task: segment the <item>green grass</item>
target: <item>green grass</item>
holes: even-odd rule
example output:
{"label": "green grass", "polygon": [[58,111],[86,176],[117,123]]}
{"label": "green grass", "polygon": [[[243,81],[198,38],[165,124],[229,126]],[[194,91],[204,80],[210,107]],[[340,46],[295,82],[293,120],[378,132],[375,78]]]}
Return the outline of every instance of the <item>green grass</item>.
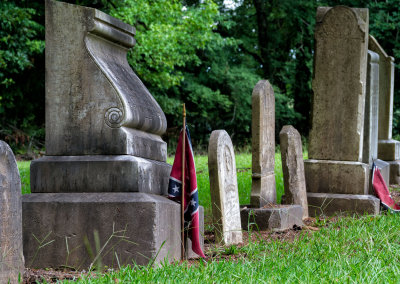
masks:
{"label": "green grass", "polygon": [[119,271],[107,273],[98,278],[83,278],[79,283],[130,283],[135,282],[148,283],[162,282],[219,283],[237,282],[270,283],[330,283],[334,282],[345,283],[398,283],[400,279],[400,219],[398,215],[376,216],[364,216],[357,218],[340,218],[338,222],[327,225],[321,224],[321,230],[310,234],[303,230],[299,238],[292,242],[278,240],[274,241],[268,241],[262,240],[250,243],[242,248],[237,247],[232,250],[243,256],[236,260],[219,260],[217,256],[213,261],[191,265],[187,263],[179,264],[163,264],[159,267],[124,267]]}
{"label": "green grass", "polygon": [[30,161],[18,161],[17,164],[19,169],[21,181],[21,186],[22,194],[27,194],[31,192],[30,189]]}
{"label": "green grass", "polygon": [[[251,154],[236,154],[236,162],[238,186],[239,198],[240,205],[245,205],[250,203],[251,183],[251,174],[252,176],[251,165],[252,161]],[[208,168],[208,156],[195,156],[195,160],[199,197],[200,204],[205,208],[205,215],[211,215],[211,207],[210,186]],[[277,198],[279,204],[284,191],[281,156],[278,152],[275,156],[275,174],[277,193]],[[171,164],[173,163],[173,157],[168,157],[167,162]]]}
{"label": "green grass", "polygon": [[[78,283],[89,283],[188,282],[192,283],[237,282],[251,282],[256,283],[263,282],[328,283],[335,282],[344,283],[400,283],[400,215],[389,214],[378,216],[343,217],[332,223],[322,220],[315,224],[321,229],[315,232],[301,231],[299,237],[293,241],[266,239],[261,238],[242,247],[233,246],[221,249],[211,261],[191,264],[187,262],[170,264],[164,263],[157,267],[144,266],[123,267],[118,271],[112,271],[105,274],[97,274],[93,277],[84,276]],[[236,157],[240,203],[246,205],[249,201],[251,186],[251,155],[239,153]],[[207,160],[207,156],[195,156],[196,161],[199,192],[201,204],[206,208],[206,213],[210,214],[210,198]],[[276,179],[278,199],[282,193],[283,185],[280,155],[276,154]],[[24,194],[29,186],[29,162],[18,162],[21,173]],[[221,257],[222,251],[235,253],[236,260],[227,260]],[[169,157],[168,162],[172,163],[173,159]]]}

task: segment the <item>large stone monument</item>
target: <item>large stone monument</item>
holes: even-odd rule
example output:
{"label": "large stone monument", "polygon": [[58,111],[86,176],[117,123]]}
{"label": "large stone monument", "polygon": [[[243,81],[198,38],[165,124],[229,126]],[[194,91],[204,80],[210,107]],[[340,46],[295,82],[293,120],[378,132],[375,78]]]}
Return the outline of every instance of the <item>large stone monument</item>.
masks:
{"label": "large stone monument", "polygon": [[306,187],[303,156],[301,135],[292,125],[285,125],[282,129],[279,135],[280,139],[281,156],[285,191],[284,196],[282,196],[282,204],[294,204],[301,205],[303,209],[303,219],[308,217],[308,207]]}
{"label": "large stone monument", "polygon": [[378,158],[382,160],[387,161],[390,165],[390,184],[400,184],[400,142],[392,139],[393,104],[394,88],[394,58],[388,55],[373,36],[369,36],[368,48],[379,55],[379,113],[378,148]]}
{"label": "large stone monument", "polygon": [[251,206],[255,208],[270,204],[276,203],[276,186],[274,170],[275,162],[275,98],[273,89],[270,83],[266,80],[261,80],[256,84],[252,94],[252,178],[251,201]]}
{"label": "large stone monument", "polygon": [[166,162],[166,143],[159,137],[166,131],[166,119],[164,113],[146,88],[129,66],[126,58],[127,50],[135,45],[135,28],[95,9],[46,0],[46,156],[31,163],[31,194],[23,197],[23,229],[25,258],[30,267],[63,267],[87,268],[99,254],[103,264],[112,267],[130,263],[147,264],[152,258],[158,261],[166,259],[171,260],[180,259],[180,206],[164,197],[167,191],[170,167]]}
{"label": "large stone monument", "polygon": [[22,282],[24,270],[24,261],[22,241],[22,215],[21,192],[21,185],[19,173],[15,158],[9,146],[4,142],[0,140],[0,283],[19,283],[19,278]]}
{"label": "large stone monument", "polygon": [[364,122],[364,116],[367,70],[368,38],[368,9],[349,8],[344,6],[332,7],[318,7],[316,19],[314,66],[312,114],[312,124],[310,132],[309,160],[305,161],[305,170],[310,214],[331,214],[342,211],[375,214],[379,213],[379,200],[369,194],[370,165],[363,162]]}
{"label": "large stone monument", "polygon": [[230,138],[228,134],[225,130],[216,130],[211,133],[208,150],[208,161],[212,209],[215,228],[215,233],[216,241],[226,245],[242,243],[242,237],[239,200],[238,191],[235,156],[233,146]]}

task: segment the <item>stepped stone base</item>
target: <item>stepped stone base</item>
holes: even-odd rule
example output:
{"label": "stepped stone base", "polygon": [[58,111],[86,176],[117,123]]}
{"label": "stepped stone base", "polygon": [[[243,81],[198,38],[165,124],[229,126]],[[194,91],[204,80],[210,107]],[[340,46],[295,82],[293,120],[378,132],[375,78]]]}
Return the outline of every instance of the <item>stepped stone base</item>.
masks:
{"label": "stepped stone base", "polygon": [[31,189],[32,193],[82,192],[140,192],[164,195],[167,195],[168,181],[171,170],[171,166],[163,162],[136,157],[128,155],[111,155],[107,156],[101,155],[89,155],[87,156],[48,156],[32,161],[31,166]]}
{"label": "stepped stone base", "polygon": [[299,205],[276,205],[276,207],[266,208],[251,208],[245,207],[241,209],[241,219],[242,229],[245,230],[262,231],[270,229],[277,230],[284,230],[292,228],[294,225],[301,226],[303,225],[302,219],[303,213],[303,208]]}
{"label": "stepped stone base", "polygon": [[[26,266],[32,268],[50,268],[72,267],[76,269],[87,269],[103,246],[106,246],[98,258],[104,266],[117,268],[121,265],[131,264],[146,265],[154,259],[156,263],[166,260],[170,261],[179,260],[181,256],[180,211],[180,205],[162,196],[142,193],[42,193],[23,196],[23,243]],[[204,211],[200,210],[200,223],[204,224]],[[203,237],[204,226],[200,231]]]}
{"label": "stepped stone base", "polygon": [[306,184],[307,191],[317,193],[328,193],[351,194],[368,194],[369,190],[369,180],[370,172],[369,165],[365,163],[344,161],[322,160],[316,160],[311,159],[304,161]]}
{"label": "stepped stone base", "polygon": [[312,193],[308,192],[307,194],[309,210],[309,215],[314,217],[322,215],[329,216],[341,214],[359,214],[361,215],[366,214],[375,215],[379,214],[380,210],[380,200],[372,195],[362,195],[340,194],[316,193]]}
{"label": "stepped stone base", "polygon": [[400,159],[400,142],[396,140],[391,139],[389,140],[379,140],[378,143],[378,158],[382,160],[388,161],[392,161]]}
{"label": "stepped stone base", "polygon": [[387,161],[388,164],[389,162],[390,168],[390,184],[400,185],[400,160],[395,160],[397,161]]}
{"label": "stepped stone base", "polygon": [[[389,186],[390,182],[390,175],[391,167],[389,163],[385,161],[379,160],[381,159],[376,159],[374,162],[379,169],[384,180],[387,186]],[[372,174],[370,177],[370,189],[369,194],[374,195],[375,195],[375,193],[372,186]],[[371,172],[372,170],[372,164],[371,166]]]}

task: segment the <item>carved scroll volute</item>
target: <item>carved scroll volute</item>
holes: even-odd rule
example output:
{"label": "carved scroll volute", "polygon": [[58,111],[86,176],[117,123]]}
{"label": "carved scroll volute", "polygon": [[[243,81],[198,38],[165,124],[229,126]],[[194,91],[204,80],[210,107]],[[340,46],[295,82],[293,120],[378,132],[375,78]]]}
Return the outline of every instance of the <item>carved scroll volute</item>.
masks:
{"label": "carved scroll volute", "polygon": [[105,114],[105,123],[111,127],[118,127],[122,126],[160,135],[164,133],[166,129],[166,119],[164,114],[158,104],[141,81],[133,71],[129,65],[127,59],[127,50],[135,45],[135,28],[119,21],[97,10],[94,10],[93,22],[88,34],[85,38],[86,47],[90,55],[110,82],[111,83],[123,105],[123,109],[118,109],[118,107],[113,107],[107,110]]}
{"label": "carved scroll volute", "polygon": [[161,161],[166,161],[166,143],[159,137],[166,131],[166,119],[164,113],[147,89],[128,64],[127,51],[135,45],[135,28],[95,9],[50,0],[46,0],[46,155],[129,155]]}

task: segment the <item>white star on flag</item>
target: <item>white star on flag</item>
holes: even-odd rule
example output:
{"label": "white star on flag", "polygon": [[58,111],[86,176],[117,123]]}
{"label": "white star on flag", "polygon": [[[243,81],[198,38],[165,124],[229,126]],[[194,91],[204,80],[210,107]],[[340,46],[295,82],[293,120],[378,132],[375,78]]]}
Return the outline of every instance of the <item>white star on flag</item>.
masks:
{"label": "white star on flag", "polygon": [[179,191],[179,187],[178,187],[175,185],[172,189],[174,192],[175,193]]}
{"label": "white star on flag", "polygon": [[196,201],[192,199],[190,203],[191,203],[192,206],[195,206],[196,205]]}

